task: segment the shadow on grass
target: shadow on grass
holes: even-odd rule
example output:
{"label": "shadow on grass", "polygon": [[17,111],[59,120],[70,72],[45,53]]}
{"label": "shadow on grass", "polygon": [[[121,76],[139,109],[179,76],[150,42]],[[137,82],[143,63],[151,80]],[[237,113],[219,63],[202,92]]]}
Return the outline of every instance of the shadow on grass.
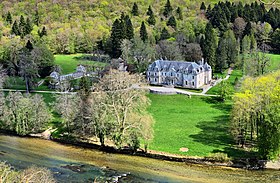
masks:
{"label": "shadow on grass", "polygon": [[[257,155],[253,152],[249,152],[244,149],[239,148],[235,146],[235,142],[231,136],[229,127],[230,125],[230,113],[232,106],[232,105],[226,102],[227,103],[220,102],[218,98],[214,97],[206,97],[202,99],[207,103],[212,105],[210,106],[223,112],[225,114],[216,117],[211,121],[203,121],[199,122],[196,126],[198,128],[202,131],[198,134],[190,135],[191,138],[195,141],[201,143],[205,145],[211,146],[220,149],[213,150],[212,153],[217,153],[219,152],[226,153],[229,157],[234,158],[239,158],[254,157]],[[223,149],[224,150],[220,150],[222,145]]]}

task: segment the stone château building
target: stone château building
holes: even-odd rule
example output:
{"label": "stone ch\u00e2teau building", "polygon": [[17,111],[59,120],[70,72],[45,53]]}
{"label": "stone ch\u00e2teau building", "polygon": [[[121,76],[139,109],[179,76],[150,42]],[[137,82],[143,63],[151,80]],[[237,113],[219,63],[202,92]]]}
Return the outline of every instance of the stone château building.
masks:
{"label": "stone ch\u00e2teau building", "polygon": [[163,60],[158,60],[149,65],[149,66],[146,73],[147,79],[150,84],[159,85],[166,85],[177,86],[187,88],[193,88],[197,89],[206,84],[210,84],[212,77],[212,71],[211,66],[206,63],[205,64],[203,60],[198,63],[193,62],[173,61]]}

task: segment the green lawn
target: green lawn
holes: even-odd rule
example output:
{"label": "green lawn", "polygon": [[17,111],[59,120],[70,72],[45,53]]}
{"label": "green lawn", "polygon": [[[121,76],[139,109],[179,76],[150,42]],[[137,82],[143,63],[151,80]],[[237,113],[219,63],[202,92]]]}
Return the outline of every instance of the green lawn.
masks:
{"label": "green lawn", "polygon": [[280,69],[280,55],[274,54],[267,54],[271,59],[271,63],[268,69],[270,71],[274,71]]}
{"label": "green lawn", "polygon": [[[228,130],[229,112],[231,108],[231,103],[219,103],[210,97],[201,97],[193,96],[191,99],[184,95],[173,95],[169,96],[161,95],[149,94],[152,104],[149,109],[149,111],[153,116],[155,120],[154,133],[154,139],[150,147],[153,150],[161,151],[192,156],[206,156],[210,153],[219,152],[223,152],[231,154],[233,151],[230,144],[232,143],[231,137],[229,135]],[[184,153],[179,151],[180,147],[185,147],[189,148],[189,151]]]}
{"label": "green lawn", "polygon": [[[239,81],[242,76],[242,71],[240,70],[233,70],[233,72],[231,74],[229,79],[228,80],[230,83],[230,90],[232,94],[235,90],[235,80],[237,77]],[[221,86],[222,85],[218,84],[217,85],[211,88],[207,93],[208,94],[219,94],[220,88],[221,90]]]}
{"label": "green lawn", "polygon": [[77,66],[81,64],[84,65],[91,65],[98,66],[102,67],[106,65],[106,63],[99,62],[93,61],[91,61],[80,59],[84,54],[74,54],[70,55],[55,55],[55,64],[60,65],[62,69],[62,73],[64,74],[68,74],[74,72]]}

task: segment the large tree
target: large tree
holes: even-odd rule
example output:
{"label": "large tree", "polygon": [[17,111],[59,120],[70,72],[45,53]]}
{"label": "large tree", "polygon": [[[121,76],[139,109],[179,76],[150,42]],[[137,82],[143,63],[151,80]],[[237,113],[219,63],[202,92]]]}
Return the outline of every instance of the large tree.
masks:
{"label": "large tree", "polygon": [[205,38],[203,43],[202,41],[202,45],[203,55],[206,61],[212,68],[215,68],[216,64],[216,52],[218,41],[217,33],[216,33],[211,24],[212,23],[207,23],[205,31]]}
{"label": "large tree", "polygon": [[[139,147],[140,139],[150,139],[146,137],[151,135],[150,131],[152,128],[153,122],[152,118],[146,110],[149,105],[149,101],[146,96],[145,91],[132,87],[135,85],[143,85],[141,76],[137,75],[130,74],[126,72],[122,72],[115,70],[110,70],[108,74],[103,77],[96,86],[96,91],[104,93],[103,100],[104,105],[99,106],[103,108],[105,104],[109,112],[107,113],[108,117],[107,119],[110,126],[108,138],[112,139],[117,147],[121,147],[124,145],[128,145],[135,150]],[[147,116],[150,116],[148,119]]]}
{"label": "large tree", "polygon": [[48,108],[43,99],[41,95],[28,95],[24,96],[18,92],[13,93],[13,92],[8,94],[5,101],[7,106],[6,108],[4,120],[4,127],[15,132],[20,135],[26,135],[32,133],[36,133],[46,129],[47,125],[51,119],[52,116]]}
{"label": "large tree", "polygon": [[143,21],[140,28],[140,37],[144,43],[145,42],[148,40],[148,35],[144,21]]}
{"label": "large tree", "polygon": [[238,143],[242,146],[251,145],[255,145],[255,141],[257,141],[256,147],[257,147],[261,159],[276,159],[279,157],[280,149],[280,135],[279,124],[280,116],[279,105],[280,101],[279,92],[279,83],[278,79],[280,76],[280,71],[267,75],[254,78],[248,77],[242,84],[241,91],[234,96],[234,103],[232,113],[232,119],[231,124],[232,128],[232,133]]}

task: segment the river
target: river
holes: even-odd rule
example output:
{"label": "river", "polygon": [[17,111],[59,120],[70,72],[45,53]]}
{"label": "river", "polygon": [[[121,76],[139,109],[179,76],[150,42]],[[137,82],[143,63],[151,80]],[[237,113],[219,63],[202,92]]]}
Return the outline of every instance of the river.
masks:
{"label": "river", "polygon": [[[33,165],[48,167],[53,173],[58,182],[92,182],[96,179],[102,182],[107,181],[112,182],[118,180],[121,182],[176,182],[184,182],[188,183],[195,182],[224,182],[280,182],[280,172],[271,170],[261,171],[250,171],[238,169],[232,169],[215,167],[198,165],[192,165],[183,163],[166,161],[134,156],[106,153],[95,150],[82,148],[69,145],[64,145],[55,142],[33,138],[23,138],[4,135],[0,135],[0,161],[6,161],[17,169],[23,169]],[[78,167],[78,168],[70,170],[69,167]]]}

